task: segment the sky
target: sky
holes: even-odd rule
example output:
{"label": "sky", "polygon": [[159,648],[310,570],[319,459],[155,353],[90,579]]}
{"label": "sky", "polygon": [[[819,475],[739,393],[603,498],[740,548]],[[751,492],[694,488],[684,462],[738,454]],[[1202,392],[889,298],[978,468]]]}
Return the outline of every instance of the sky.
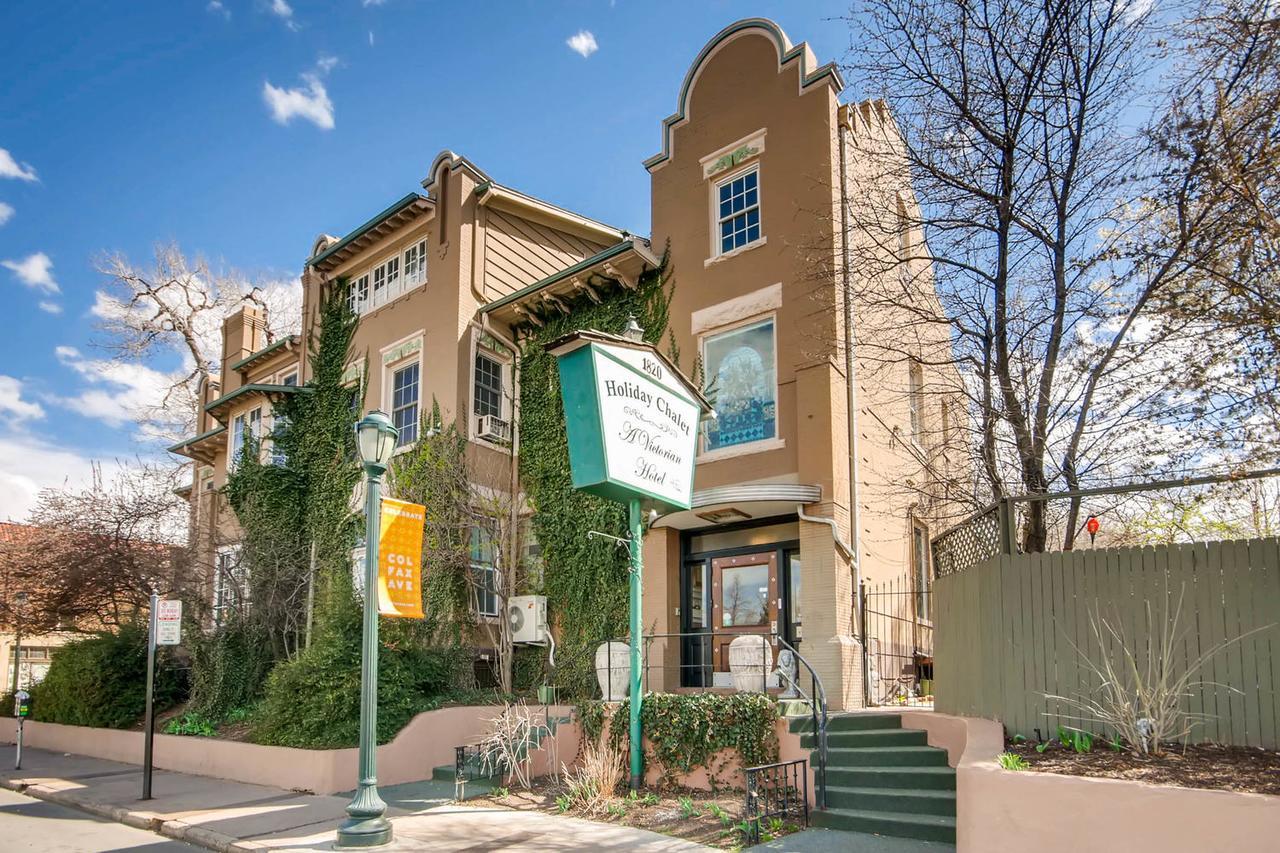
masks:
{"label": "sky", "polygon": [[679,85],[697,51],[722,27],[743,17],[772,17],[796,43],[808,40],[820,62],[844,59],[849,47],[848,0],[767,2],[606,0],[445,3],[420,0],[173,0],[120,3],[55,1],[4,4],[0,11],[4,50],[0,81],[0,519],[24,519],[41,487],[84,484],[96,459],[108,472],[123,460],[163,452],[129,417],[179,365],[177,358],[121,365],[109,362],[93,309],[106,280],[94,270],[104,254],[118,252],[140,265],[148,262],[157,243],[175,242],[185,252],[263,282],[294,282],[317,234],[346,232],[419,185],[436,154],[445,147],[468,157],[497,181],[637,234],[649,232],[648,177],[640,162],[660,149],[659,122],[674,110]]}

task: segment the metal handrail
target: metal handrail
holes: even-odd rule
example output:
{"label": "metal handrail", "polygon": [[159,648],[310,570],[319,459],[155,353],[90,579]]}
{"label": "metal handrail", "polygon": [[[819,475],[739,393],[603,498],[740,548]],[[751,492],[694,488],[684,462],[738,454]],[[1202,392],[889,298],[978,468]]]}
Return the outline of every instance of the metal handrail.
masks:
{"label": "metal handrail", "polygon": [[[816,805],[819,810],[826,810],[826,772],[828,764],[827,730],[828,722],[828,707],[824,687],[820,677],[810,663],[789,643],[779,635],[776,640],[786,649],[792,652],[797,661],[809,672],[814,696],[806,697],[809,702],[813,718],[815,735],[818,751],[818,761],[815,770],[815,783]],[[797,682],[796,688],[803,696],[804,692]]]}

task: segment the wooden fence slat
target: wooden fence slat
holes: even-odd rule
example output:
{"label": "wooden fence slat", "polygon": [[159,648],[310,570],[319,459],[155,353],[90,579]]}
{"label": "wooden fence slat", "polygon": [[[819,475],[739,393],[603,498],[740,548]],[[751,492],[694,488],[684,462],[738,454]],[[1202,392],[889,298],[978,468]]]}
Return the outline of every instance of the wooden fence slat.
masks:
{"label": "wooden fence slat", "polygon": [[[1227,563],[1230,567],[1230,581],[1227,586],[1228,594],[1228,624],[1234,622],[1234,634],[1238,639],[1255,627],[1253,612],[1253,576],[1248,540],[1221,543],[1227,550]],[[1256,654],[1256,635],[1237,640],[1234,651],[1239,661],[1239,680],[1230,684],[1241,692],[1233,695],[1240,702],[1244,731],[1244,745],[1260,746],[1260,716]]]}
{"label": "wooden fence slat", "polygon": [[1274,624],[1280,620],[1280,539],[1254,540],[1251,544],[1251,564],[1260,571],[1254,577],[1254,605],[1259,624],[1272,626],[1258,637],[1259,697],[1262,704],[1263,747],[1280,750],[1280,653],[1280,627]]}

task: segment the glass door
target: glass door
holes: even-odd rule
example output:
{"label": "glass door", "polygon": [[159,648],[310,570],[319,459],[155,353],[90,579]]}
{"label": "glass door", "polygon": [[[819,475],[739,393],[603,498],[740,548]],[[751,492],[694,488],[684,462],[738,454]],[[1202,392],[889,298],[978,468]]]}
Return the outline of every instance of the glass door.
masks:
{"label": "glass door", "polygon": [[711,590],[713,642],[713,665],[716,672],[727,672],[729,668],[729,645],[738,635],[752,633],[768,636],[773,649],[767,664],[771,669],[776,646],[771,637],[779,630],[779,602],[778,555],[776,550],[738,556],[712,558],[711,563]]}

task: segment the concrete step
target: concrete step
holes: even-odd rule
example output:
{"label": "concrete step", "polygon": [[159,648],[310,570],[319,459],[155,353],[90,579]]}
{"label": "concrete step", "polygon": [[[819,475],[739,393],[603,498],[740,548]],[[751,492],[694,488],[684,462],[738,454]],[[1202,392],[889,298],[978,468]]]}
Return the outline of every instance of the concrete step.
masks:
{"label": "concrete step", "polygon": [[955,818],[950,816],[855,809],[832,808],[825,811],[815,811],[811,813],[811,820],[815,825],[835,829],[955,844]]}
{"label": "concrete step", "polygon": [[[499,777],[478,777],[473,774],[473,778],[465,783],[461,799],[468,799],[474,796],[489,792],[499,787],[500,781]],[[454,783],[456,788],[456,771],[453,764],[433,768],[431,779],[434,781]]]}
{"label": "concrete step", "polygon": [[956,811],[956,798],[954,790],[871,787],[828,787],[826,792],[828,807],[835,808],[915,814],[929,814],[955,817]]}
{"label": "concrete step", "polygon": [[879,766],[829,767],[827,773],[827,783],[829,787],[874,788],[949,790],[954,791],[956,786],[956,775],[954,769],[944,765],[932,766]]}
{"label": "concrete step", "polygon": [[[829,731],[827,735],[827,745],[829,750],[835,748],[854,748],[884,746],[927,746],[927,733],[921,730],[894,728],[841,731]],[[811,733],[801,734],[801,745],[810,748],[816,748],[817,737]]]}
{"label": "concrete step", "polygon": [[[835,715],[828,718],[827,729],[828,733],[872,729],[901,728],[901,716],[897,714],[852,713]],[[813,731],[813,723],[811,717],[797,717],[790,721],[790,731],[800,733]]]}
{"label": "concrete step", "polygon": [[884,746],[849,748],[828,748],[828,771],[856,767],[931,767],[935,766],[947,767],[947,750],[928,746]]}

